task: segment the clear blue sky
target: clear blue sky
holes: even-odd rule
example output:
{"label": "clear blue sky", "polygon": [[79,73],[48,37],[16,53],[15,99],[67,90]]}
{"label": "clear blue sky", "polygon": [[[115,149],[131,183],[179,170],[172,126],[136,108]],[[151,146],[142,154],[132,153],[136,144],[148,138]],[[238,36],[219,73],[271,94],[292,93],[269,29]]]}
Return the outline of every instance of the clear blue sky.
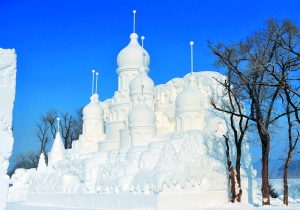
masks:
{"label": "clear blue sky", "polygon": [[[209,50],[206,43],[208,39],[216,43],[222,41],[226,43],[239,40],[250,34],[253,30],[263,27],[265,19],[272,16],[278,19],[290,18],[300,26],[300,0],[237,0],[233,1],[215,0],[173,0],[131,1],[73,0],[0,0],[0,48],[15,48],[17,55],[17,78],[16,97],[13,120],[15,141],[13,153],[23,152],[29,150],[38,150],[37,140],[34,134],[34,125],[38,121],[38,117],[50,108],[71,112],[88,103],[91,92],[91,70],[94,69],[100,72],[99,83],[99,92],[101,101],[111,97],[117,88],[116,59],[119,51],[129,43],[129,36],[133,29],[133,17],[132,10],[137,10],[136,21],[136,32],[146,37],[144,45],[151,57],[150,74],[156,85],[166,82],[175,77],[181,77],[188,73],[190,68],[190,47],[189,43],[192,39],[195,43],[194,47],[195,71],[208,70],[216,70],[212,65],[214,58],[208,55]],[[254,160],[259,158],[256,154]]]}

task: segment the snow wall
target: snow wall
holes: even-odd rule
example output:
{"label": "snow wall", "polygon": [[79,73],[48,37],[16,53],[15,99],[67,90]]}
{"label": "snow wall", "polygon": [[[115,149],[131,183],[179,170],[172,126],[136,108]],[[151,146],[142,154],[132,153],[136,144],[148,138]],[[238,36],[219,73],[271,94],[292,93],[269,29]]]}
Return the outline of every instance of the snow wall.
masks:
{"label": "snow wall", "polygon": [[12,114],[15,97],[16,77],[16,53],[14,49],[4,49],[0,48],[0,210],[5,209],[9,183],[9,177],[6,175],[9,164],[9,159],[11,155],[14,140],[12,130],[13,132],[12,119]]}

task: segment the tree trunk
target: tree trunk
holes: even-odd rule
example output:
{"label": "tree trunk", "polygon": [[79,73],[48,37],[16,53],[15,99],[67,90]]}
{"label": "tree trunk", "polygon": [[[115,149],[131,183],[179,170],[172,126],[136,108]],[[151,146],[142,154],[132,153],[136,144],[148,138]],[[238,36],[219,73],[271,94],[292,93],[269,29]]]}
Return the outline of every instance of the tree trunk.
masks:
{"label": "tree trunk", "polygon": [[242,194],[241,182],[240,169],[241,163],[240,165],[241,157],[241,146],[239,143],[237,146],[237,150],[236,165],[236,173],[237,183],[239,190],[237,196],[237,201],[240,202],[241,202]]}
{"label": "tree trunk", "polygon": [[283,202],[287,207],[288,205],[288,185],[287,181],[288,173],[288,169],[291,159],[292,155],[292,151],[290,150],[289,149],[288,156],[288,157],[285,163],[284,170],[283,178],[284,188],[284,193]]}
{"label": "tree trunk", "polygon": [[262,205],[270,205],[270,197],[269,186],[268,167],[268,161],[270,146],[270,140],[268,135],[265,135],[262,144],[262,190],[261,188],[262,194]]}
{"label": "tree trunk", "polygon": [[231,192],[231,202],[234,203],[235,201],[236,194],[235,187],[235,176],[233,168],[230,160],[229,145],[229,139],[228,137],[224,135],[226,147],[226,153],[227,163],[229,175],[229,180]]}

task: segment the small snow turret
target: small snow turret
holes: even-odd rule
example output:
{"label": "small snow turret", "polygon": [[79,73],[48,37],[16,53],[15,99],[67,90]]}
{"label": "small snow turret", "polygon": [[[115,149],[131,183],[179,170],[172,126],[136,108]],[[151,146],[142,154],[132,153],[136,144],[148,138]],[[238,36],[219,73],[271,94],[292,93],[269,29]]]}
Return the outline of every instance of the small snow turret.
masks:
{"label": "small snow turret", "polygon": [[197,78],[193,74],[193,58],[192,47],[195,42],[190,42],[191,48],[191,75],[189,78],[189,83],[188,87],[179,94],[178,95],[175,102],[176,108],[176,131],[197,130],[202,130],[205,125],[205,121],[203,115],[203,102],[205,99],[205,95],[197,86],[195,82]]}
{"label": "small snow turret", "polygon": [[145,102],[146,98],[142,95],[143,96],[139,96],[138,101],[139,99],[139,104],[134,108],[132,110],[129,114],[128,116],[129,126],[131,141],[131,146],[147,145],[156,134],[156,127],[155,123],[156,121],[156,117],[154,112]]}
{"label": "small snow turret", "polygon": [[43,153],[43,151],[40,155],[39,161],[38,163],[37,172],[40,173],[45,173],[47,170],[46,162],[45,161],[45,157]]}
{"label": "small snow turret", "polygon": [[154,89],[154,83],[153,81],[148,75],[145,71],[145,67],[140,67],[139,69],[139,73],[130,83],[130,89],[131,105],[131,109],[135,107],[138,103],[138,97],[142,95],[144,95],[146,99],[146,104],[152,109],[153,109]]}
{"label": "small snow turret", "polygon": [[65,158],[65,148],[63,143],[62,140],[59,130],[59,122],[60,118],[57,118],[58,124],[58,130],[56,134],[56,136],[53,143],[51,150],[48,154],[48,165],[54,165],[54,163],[60,160],[66,159]]}
{"label": "small snow turret", "polygon": [[84,108],[82,112],[83,116],[83,135],[89,138],[97,138],[102,135],[103,135],[104,131],[103,122],[103,117],[104,111],[99,102],[98,98],[99,98],[98,94],[92,94],[94,95],[90,97],[90,103],[86,106]]}
{"label": "small snow turret", "polygon": [[192,75],[189,79],[189,84],[187,88],[180,93],[178,95],[176,99],[176,110],[187,110],[193,108],[198,108],[202,106],[203,104],[203,100],[205,97],[204,93],[199,89],[195,83],[196,78]]}

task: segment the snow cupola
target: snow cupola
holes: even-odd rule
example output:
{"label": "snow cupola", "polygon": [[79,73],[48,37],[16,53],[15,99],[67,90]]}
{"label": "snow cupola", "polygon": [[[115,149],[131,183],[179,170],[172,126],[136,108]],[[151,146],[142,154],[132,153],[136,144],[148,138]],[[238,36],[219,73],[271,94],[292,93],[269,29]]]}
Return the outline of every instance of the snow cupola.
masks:
{"label": "snow cupola", "polygon": [[139,96],[144,95],[146,99],[145,101],[148,106],[152,109],[153,109],[154,91],[154,83],[153,81],[148,75],[145,71],[145,67],[140,67],[139,70],[139,74],[131,81],[129,86],[130,90],[131,104],[131,109],[135,107],[138,103],[138,100]]}
{"label": "snow cupola", "polygon": [[138,101],[139,99],[139,103],[128,115],[129,126],[146,126],[153,125],[155,126],[156,117],[154,112],[145,102],[146,98],[142,95],[143,96],[139,96]]}
{"label": "snow cupola", "polygon": [[154,112],[145,102],[146,98],[142,95],[138,97],[139,103],[136,107],[135,106],[132,110],[128,115],[129,128],[130,132],[131,142],[131,146],[147,145],[154,136],[155,138],[156,132],[156,116]]}
{"label": "snow cupola", "polygon": [[142,46],[139,44],[138,39],[138,34],[135,33],[135,16],[136,12],[135,10],[133,11],[134,15],[134,27],[133,32],[130,36],[130,41],[128,45],[120,51],[117,57],[117,63],[118,67],[116,71],[119,76],[118,79],[118,90],[125,90],[129,92],[129,85],[131,81],[138,73],[138,71],[139,67],[144,66],[147,73],[151,70],[149,70],[150,61],[150,57],[148,53],[144,48],[143,45],[144,38],[142,35]]}
{"label": "snow cupola", "polygon": [[123,69],[127,68],[132,69],[134,68],[137,69],[142,66],[146,66],[148,68],[150,64],[150,57],[148,53],[138,42],[138,36],[136,33],[132,33],[130,36],[131,41],[130,42],[125,48],[121,50],[117,57],[117,61],[118,69]]}
{"label": "snow cupola", "polygon": [[199,89],[195,83],[196,78],[194,77],[196,76],[191,75],[189,78],[189,84],[187,88],[180,93],[178,95],[176,99],[176,109],[188,109],[194,107],[200,107],[203,105],[203,101],[205,97],[204,93]]}
{"label": "snow cupola", "polygon": [[89,104],[85,106],[82,112],[83,116],[83,136],[88,139],[96,141],[98,138],[104,134],[103,117],[104,111],[100,104],[99,103],[99,98],[98,94],[94,94],[90,97],[90,101],[91,100]]}
{"label": "snow cupola", "polygon": [[196,84],[196,78],[193,74],[193,58],[192,47],[195,42],[190,42],[191,48],[191,74],[189,78],[189,84],[186,89],[185,89],[180,93],[178,95],[175,103],[176,109],[175,113],[176,117],[176,131],[198,130],[202,130],[206,123],[206,121],[203,115],[203,108],[206,95],[200,90]]}
{"label": "snow cupola", "polygon": [[83,118],[93,118],[103,116],[104,112],[103,108],[99,104],[99,98],[98,94],[94,94],[90,97],[90,101],[91,100],[89,104],[85,106],[82,112],[83,116]]}

